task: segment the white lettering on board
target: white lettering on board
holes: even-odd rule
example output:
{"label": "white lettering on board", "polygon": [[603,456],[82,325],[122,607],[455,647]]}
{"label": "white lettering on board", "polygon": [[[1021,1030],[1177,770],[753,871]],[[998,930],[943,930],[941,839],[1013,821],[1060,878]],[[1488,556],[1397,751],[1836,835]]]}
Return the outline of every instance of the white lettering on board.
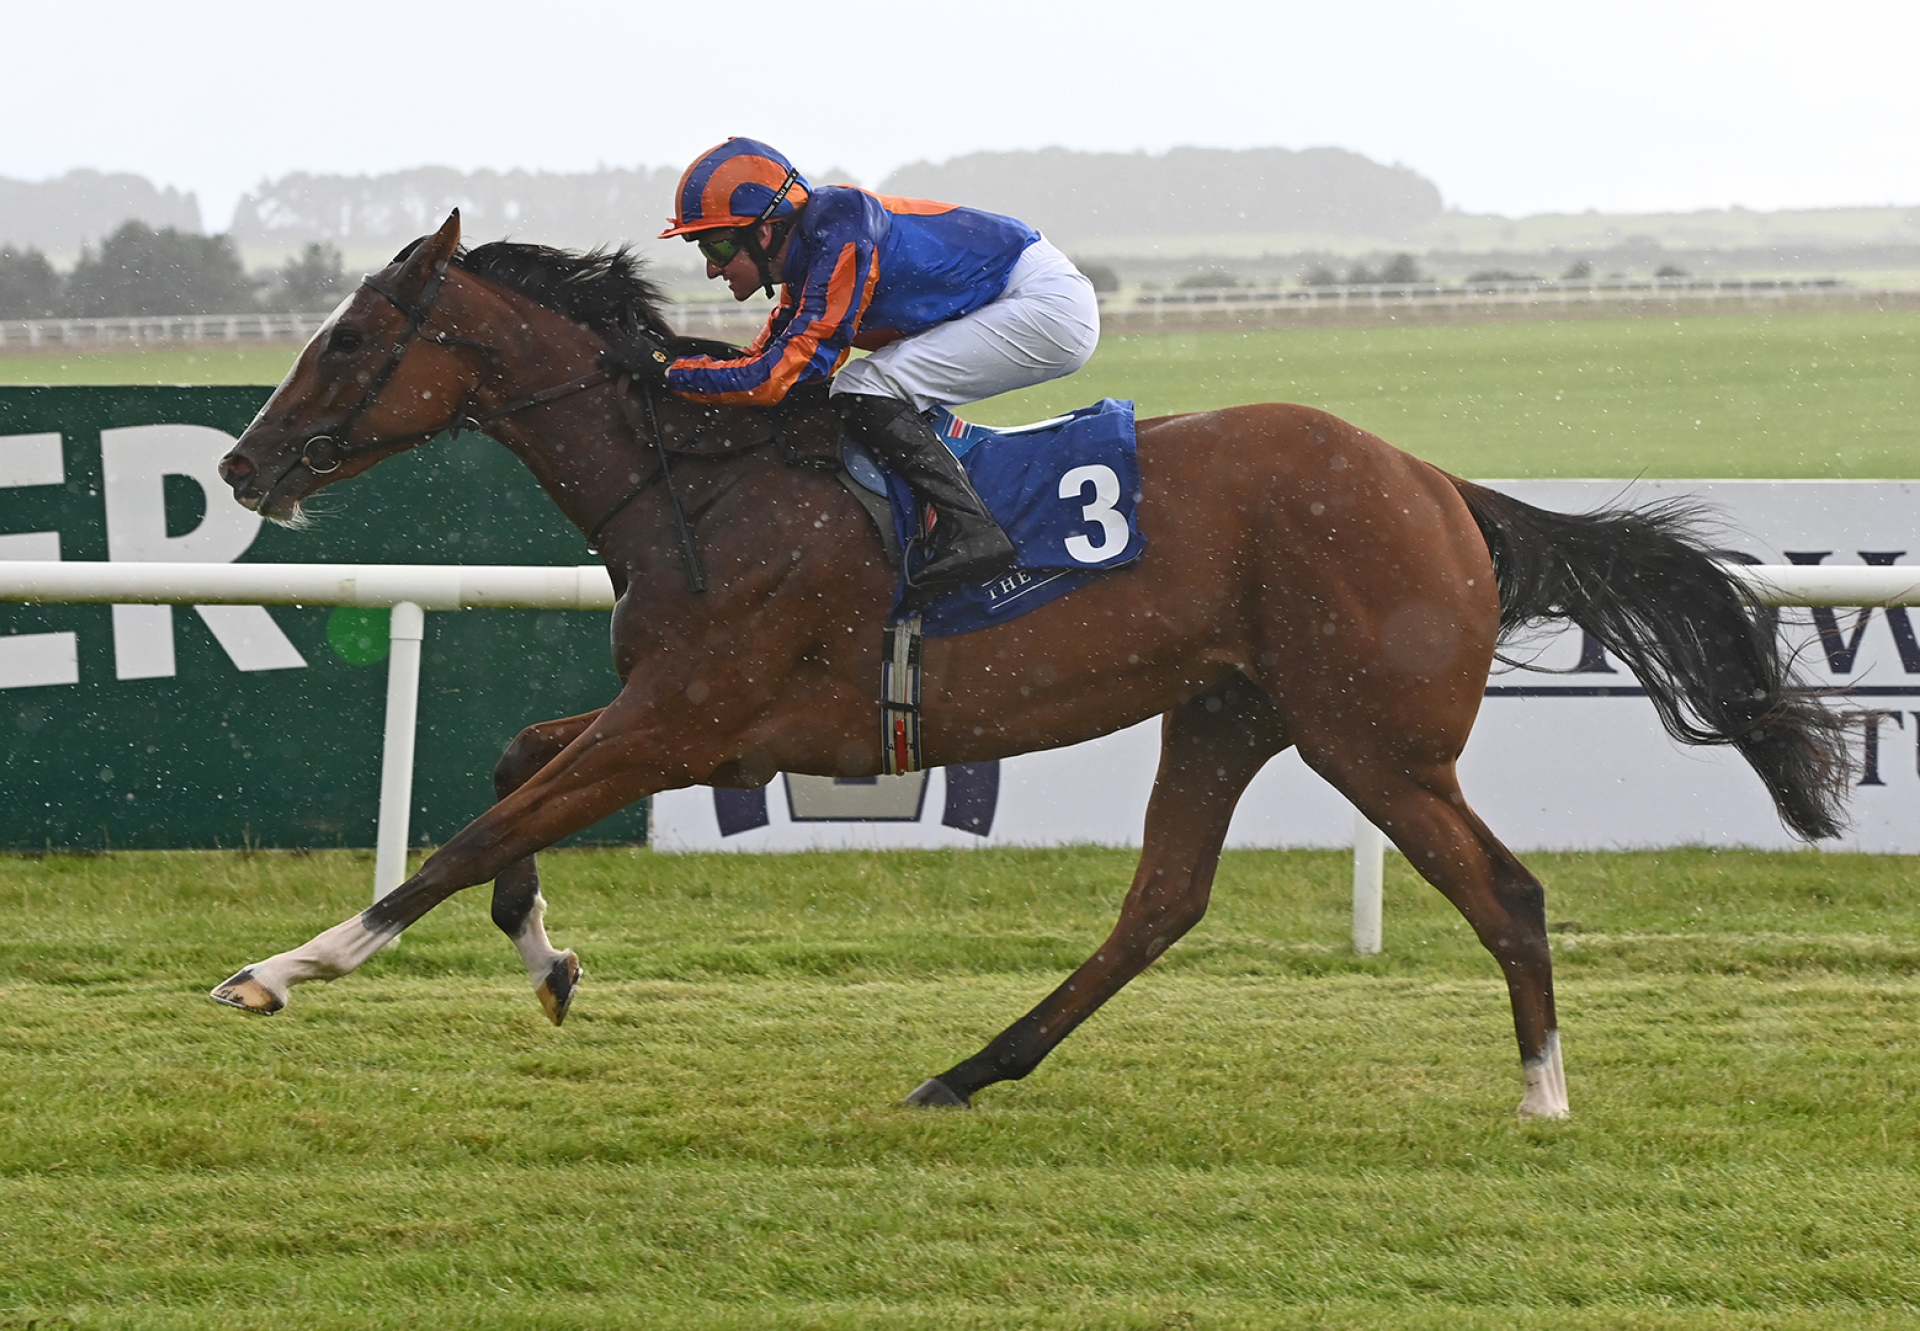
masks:
{"label": "white lettering on board", "polygon": [[[156,424],[101,431],[108,552],[112,561],[232,562],[254,542],[262,518],[232,502],[216,465],[234,438],[206,425]],[[253,671],[305,667],[306,661],[262,606],[197,606],[193,607],[238,670]],[[175,676],[172,605],[115,605],[112,610],[117,678],[125,679]],[[184,475],[202,486],[206,518],[192,531],[176,537],[166,534],[164,477]]]}
{"label": "white lettering on board", "polygon": [[[0,638],[0,689],[78,683],[77,635],[69,631],[7,635]],[[0,436],[0,487],[20,488],[63,484],[65,477],[61,435],[57,431]],[[0,534],[0,560],[59,561],[61,539],[57,531]]]}

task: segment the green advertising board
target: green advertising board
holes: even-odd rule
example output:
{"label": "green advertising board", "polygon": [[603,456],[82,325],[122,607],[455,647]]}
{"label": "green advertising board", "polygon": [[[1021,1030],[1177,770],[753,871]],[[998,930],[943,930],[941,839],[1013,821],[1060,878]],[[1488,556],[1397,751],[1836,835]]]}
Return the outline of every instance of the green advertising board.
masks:
{"label": "green advertising board", "polygon": [[[0,604],[1,849],[372,846],[375,838],[387,657],[386,611],[319,607],[130,607]],[[212,468],[270,393],[264,387],[0,388],[0,559],[235,559],[245,562],[579,565],[596,559],[509,451],[482,436],[437,439],[316,497],[301,530],[262,522],[233,502]],[[491,803],[491,769],[523,725],[600,707],[616,693],[604,612],[470,610],[427,614],[411,827],[414,844],[440,843]],[[644,840],[646,809],[639,805],[580,834],[593,842]]]}

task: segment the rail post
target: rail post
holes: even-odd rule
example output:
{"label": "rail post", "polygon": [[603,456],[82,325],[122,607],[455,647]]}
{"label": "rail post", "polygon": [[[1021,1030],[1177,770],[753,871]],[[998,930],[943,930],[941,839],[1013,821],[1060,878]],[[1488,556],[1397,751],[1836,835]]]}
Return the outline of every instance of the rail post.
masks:
{"label": "rail post", "polygon": [[1354,814],[1352,914],[1352,938],[1354,951],[1361,955],[1375,955],[1383,950],[1383,892],[1385,837],[1357,808]]}
{"label": "rail post", "polygon": [[410,820],[412,774],[414,764],[424,612],[418,603],[403,600],[393,605],[390,616],[390,647],[373,893],[376,902],[404,882]]}

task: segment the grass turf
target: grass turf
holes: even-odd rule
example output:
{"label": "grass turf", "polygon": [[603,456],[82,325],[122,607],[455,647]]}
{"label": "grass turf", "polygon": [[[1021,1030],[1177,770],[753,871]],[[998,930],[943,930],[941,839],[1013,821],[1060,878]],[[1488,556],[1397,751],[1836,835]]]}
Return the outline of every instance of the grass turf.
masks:
{"label": "grass turf", "polygon": [[204,1002],[203,990],[239,964],[295,943],[363,904],[370,864],[356,854],[144,854],[0,859],[0,903],[16,923],[1,947],[0,1326],[938,1326],[1891,1327],[1919,1319],[1920,915],[1908,859],[1708,852],[1533,857],[1551,895],[1575,1121],[1522,1128],[1505,988],[1456,914],[1392,860],[1387,954],[1362,960],[1345,949],[1345,857],[1307,852],[1229,854],[1209,918],[1023,1083],[988,1090],[972,1114],[897,1109],[897,1098],[1021,1013],[1104,935],[1131,865],[1126,852],[1073,849],[756,858],[575,851],[548,857],[554,936],[581,951],[590,976],[566,1028],[548,1028],[477,893],[455,899],[348,981],[299,989],[287,1013],[253,1022]]}
{"label": "grass turf", "polygon": [[[995,425],[1033,420],[1106,396],[1136,398],[1142,416],[1265,401],[1294,401],[1324,407],[1453,472],[1474,477],[1914,477],[1920,468],[1920,313],[1867,311],[1645,318],[1109,335],[1088,367],[1071,378],[969,408],[967,415]],[[0,357],[0,383],[275,383],[295,354],[288,348],[203,348]]]}

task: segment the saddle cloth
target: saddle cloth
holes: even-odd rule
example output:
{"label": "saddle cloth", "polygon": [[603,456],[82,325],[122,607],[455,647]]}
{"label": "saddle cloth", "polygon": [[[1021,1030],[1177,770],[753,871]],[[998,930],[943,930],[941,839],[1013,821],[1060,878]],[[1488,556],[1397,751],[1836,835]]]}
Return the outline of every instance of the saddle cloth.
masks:
{"label": "saddle cloth", "polygon": [[[1132,402],[1107,399],[1068,415],[1022,427],[996,429],[966,422],[937,407],[930,423],[967,470],[973,485],[1016,546],[1016,567],[985,582],[958,587],[920,608],[924,636],[950,636],[1000,624],[1056,600],[1109,571],[1138,561],[1147,543],[1135,520],[1139,486]],[[909,486],[849,439],[843,453],[854,480],[887,497],[903,545],[917,530],[918,508]],[[904,618],[905,568],[888,623]]]}

